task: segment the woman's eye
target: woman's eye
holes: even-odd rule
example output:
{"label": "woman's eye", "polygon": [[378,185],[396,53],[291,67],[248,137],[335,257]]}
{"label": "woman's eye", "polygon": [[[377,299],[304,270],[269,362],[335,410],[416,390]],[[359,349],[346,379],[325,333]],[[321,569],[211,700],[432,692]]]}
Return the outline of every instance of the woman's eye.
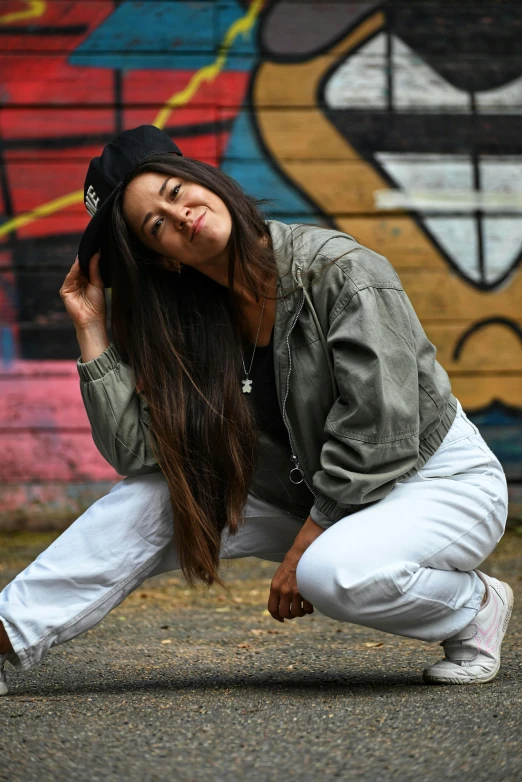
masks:
{"label": "woman's eye", "polygon": [[[162,223],[162,219],[158,219],[153,225],[150,233],[154,236],[156,235]],[[175,199],[178,194],[182,184],[176,184],[172,189],[170,193],[171,200]]]}

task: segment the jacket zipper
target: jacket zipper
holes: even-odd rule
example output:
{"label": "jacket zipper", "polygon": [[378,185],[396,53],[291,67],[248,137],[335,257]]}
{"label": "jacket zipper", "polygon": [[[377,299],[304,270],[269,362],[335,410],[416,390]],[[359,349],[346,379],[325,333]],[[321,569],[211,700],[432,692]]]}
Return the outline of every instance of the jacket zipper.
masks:
{"label": "jacket zipper", "polygon": [[[297,457],[295,454],[295,448],[291,433],[286,416],[286,403],[289,392],[290,377],[292,366],[291,352],[289,342],[290,335],[296,323],[304,304],[305,298],[303,290],[300,305],[296,313],[286,338],[289,365],[288,370],[286,389],[282,407],[283,419],[285,426],[287,430],[292,453],[291,458],[293,465],[289,473],[289,481],[295,485],[299,485],[303,481],[315,498],[317,494],[307,481],[303,470],[300,465]],[[296,471],[300,476],[300,480],[294,480],[292,476]]]}

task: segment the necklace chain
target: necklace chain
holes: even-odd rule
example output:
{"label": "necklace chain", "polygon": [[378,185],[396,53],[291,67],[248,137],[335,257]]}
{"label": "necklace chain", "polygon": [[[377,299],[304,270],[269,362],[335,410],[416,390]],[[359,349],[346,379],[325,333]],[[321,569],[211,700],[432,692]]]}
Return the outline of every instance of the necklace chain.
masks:
{"label": "necklace chain", "polygon": [[265,295],[261,311],[256,337],[249,369],[247,371],[242,353],[241,355],[245,378],[243,381],[243,393],[250,393],[251,391],[252,382],[249,378],[252,367],[259,336],[262,320],[267,299]]}

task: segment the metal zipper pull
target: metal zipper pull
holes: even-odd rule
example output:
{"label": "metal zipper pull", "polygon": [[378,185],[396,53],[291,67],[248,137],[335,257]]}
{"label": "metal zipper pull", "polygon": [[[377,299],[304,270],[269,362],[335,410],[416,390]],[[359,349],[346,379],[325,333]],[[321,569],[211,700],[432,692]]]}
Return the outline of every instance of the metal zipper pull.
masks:
{"label": "metal zipper pull", "polygon": [[[294,466],[290,471],[289,476],[289,480],[295,485],[301,484],[304,480],[304,474],[299,464],[298,460],[296,456],[292,454],[291,458],[294,462]],[[299,475],[301,480],[294,480],[293,475],[296,471]]]}

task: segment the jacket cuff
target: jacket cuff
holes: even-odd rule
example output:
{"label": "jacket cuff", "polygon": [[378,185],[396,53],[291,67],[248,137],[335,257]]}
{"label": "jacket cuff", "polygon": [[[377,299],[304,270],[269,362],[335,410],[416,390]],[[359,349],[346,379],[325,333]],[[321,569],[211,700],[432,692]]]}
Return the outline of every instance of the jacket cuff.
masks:
{"label": "jacket cuff", "polygon": [[317,495],[313,506],[310,512],[310,516],[314,522],[325,529],[331,526],[342,518],[352,514],[361,508],[357,505],[352,505],[345,507],[341,506],[331,498],[323,494]]}
{"label": "jacket cuff", "polygon": [[313,521],[317,524],[325,529],[335,523],[335,522],[331,520],[314,505],[311,510],[309,514]]}
{"label": "jacket cuff", "polygon": [[87,382],[99,379],[115,368],[122,360],[114,345],[111,343],[100,356],[85,363],[81,362],[81,356],[77,361],[77,368],[82,381]]}

